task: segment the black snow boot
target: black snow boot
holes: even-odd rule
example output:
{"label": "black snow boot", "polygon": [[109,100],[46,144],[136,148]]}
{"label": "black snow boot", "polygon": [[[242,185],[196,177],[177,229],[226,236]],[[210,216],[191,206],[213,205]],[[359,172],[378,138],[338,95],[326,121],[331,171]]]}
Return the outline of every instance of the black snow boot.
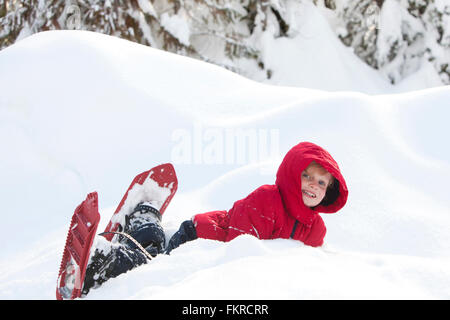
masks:
{"label": "black snow boot", "polygon": [[[155,256],[163,251],[165,247],[165,234],[161,224],[162,217],[159,211],[149,202],[142,202],[137,205],[131,214],[130,214],[125,217],[126,223],[125,222],[124,232],[128,234],[138,242],[153,256]],[[121,237],[119,241],[125,243],[133,249],[139,250],[136,245],[124,237]]]}

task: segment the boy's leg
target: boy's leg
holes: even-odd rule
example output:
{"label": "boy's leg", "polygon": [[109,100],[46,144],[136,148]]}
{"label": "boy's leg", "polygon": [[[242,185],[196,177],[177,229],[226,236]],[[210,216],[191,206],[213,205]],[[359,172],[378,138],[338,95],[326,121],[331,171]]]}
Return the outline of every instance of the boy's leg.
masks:
{"label": "boy's leg", "polygon": [[[112,243],[102,238],[98,240],[98,247],[95,251],[87,268],[83,288],[83,294],[86,295],[93,286],[97,287],[106,281],[130,270],[142,264],[147,262],[146,255],[132,242],[127,238],[123,236],[119,236],[119,243]],[[163,228],[160,224],[161,220],[161,216],[158,210],[149,203],[139,203],[130,215],[126,216],[126,221],[123,232],[130,234],[136,240],[153,256],[155,256],[163,251],[165,246],[165,236]]]}
{"label": "boy's leg", "polygon": [[100,285],[108,280],[108,279],[113,278],[134,268],[147,262],[147,259],[144,253],[139,250],[130,249],[128,246],[121,243],[113,244],[105,239],[106,243],[102,244],[102,248],[97,248],[94,253],[87,267],[82,291],[83,295],[87,294],[91,288],[100,286]]}

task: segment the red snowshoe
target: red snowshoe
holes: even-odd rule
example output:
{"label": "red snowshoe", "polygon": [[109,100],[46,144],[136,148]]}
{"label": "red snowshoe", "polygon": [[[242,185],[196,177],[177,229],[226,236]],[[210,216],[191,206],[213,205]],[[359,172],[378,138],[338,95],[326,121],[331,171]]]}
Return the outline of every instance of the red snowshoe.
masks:
{"label": "red snowshoe", "polygon": [[[81,296],[86,269],[89,260],[91,248],[95,234],[100,218],[98,211],[98,205],[97,192],[92,192],[76,209],[71,222],[58,277],[56,295],[57,299],[74,299]],[[110,241],[114,241],[116,236],[113,232],[120,232],[124,231],[125,224],[127,215],[130,214],[137,205],[142,202],[148,202],[158,210],[161,215],[163,214],[174,195],[177,189],[178,183],[174,168],[172,164],[166,163],[153,168],[136,176],[129,187],[114,213],[104,232],[104,237]]]}
{"label": "red snowshoe", "polygon": [[86,268],[89,257],[89,250],[92,244],[98,224],[100,220],[100,216],[98,212],[98,197],[96,192],[88,194],[85,200],[78,206],[73,214],[66,241],[61,264],[58,276],[56,294],[57,300],[68,299],[74,299],[80,296]]}
{"label": "red snowshoe", "polygon": [[[108,232],[123,231],[125,224],[125,216],[129,213],[141,202],[148,202],[152,203],[162,216],[177,190],[178,183],[175,171],[172,164],[166,163],[153,168],[136,176],[129,187],[114,213],[104,232]],[[105,235],[108,240],[112,239],[115,235],[110,233]]]}

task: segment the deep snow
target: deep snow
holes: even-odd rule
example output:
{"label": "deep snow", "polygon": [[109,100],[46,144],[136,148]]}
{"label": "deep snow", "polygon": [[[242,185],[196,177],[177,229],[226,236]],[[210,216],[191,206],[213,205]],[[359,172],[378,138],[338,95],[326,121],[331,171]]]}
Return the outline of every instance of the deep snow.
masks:
{"label": "deep snow", "polygon": [[[54,299],[57,274],[71,213],[90,191],[98,191],[102,219],[98,230],[103,230],[133,177],[159,163],[174,162],[180,187],[162,220],[168,236],[194,214],[216,209],[226,209],[262,184],[274,183],[276,170],[284,154],[299,141],[311,141],[327,149],[338,162],[349,187],[349,198],[346,206],[337,214],[323,215],[328,231],[323,248],[311,248],[292,240],[259,240],[250,236],[241,236],[228,243],[200,239],[182,246],[168,256],[159,256],[148,264],[110,281],[90,294],[86,299],[231,299],[446,299],[450,298],[450,222],[447,186],[450,179],[450,150],[444,146],[450,130],[446,122],[449,117],[450,87],[415,90],[428,87],[422,79],[435,76],[426,66],[397,87],[382,83],[377,73],[358,64],[349,51],[335,60],[336,68],[320,78],[326,91],[257,83],[210,64],[91,32],[59,31],[33,35],[0,52],[0,119],[2,223],[0,263],[0,299]],[[261,154],[252,163],[247,155],[240,164],[241,148],[230,138],[244,133],[254,136]],[[308,77],[313,78],[322,61],[310,59],[308,72],[299,75],[307,88]],[[342,82],[357,89],[342,91],[338,87]],[[336,51],[345,52],[338,41]],[[227,161],[226,154],[236,155]]]}

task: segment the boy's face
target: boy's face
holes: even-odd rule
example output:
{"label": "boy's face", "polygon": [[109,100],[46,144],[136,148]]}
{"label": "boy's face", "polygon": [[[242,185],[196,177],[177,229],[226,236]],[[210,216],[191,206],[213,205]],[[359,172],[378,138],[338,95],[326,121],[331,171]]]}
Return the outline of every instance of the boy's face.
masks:
{"label": "boy's face", "polygon": [[322,201],[325,196],[327,189],[333,178],[331,174],[322,167],[317,164],[313,162],[302,172],[301,177],[301,187],[303,203],[309,207],[313,207],[318,205]]}

